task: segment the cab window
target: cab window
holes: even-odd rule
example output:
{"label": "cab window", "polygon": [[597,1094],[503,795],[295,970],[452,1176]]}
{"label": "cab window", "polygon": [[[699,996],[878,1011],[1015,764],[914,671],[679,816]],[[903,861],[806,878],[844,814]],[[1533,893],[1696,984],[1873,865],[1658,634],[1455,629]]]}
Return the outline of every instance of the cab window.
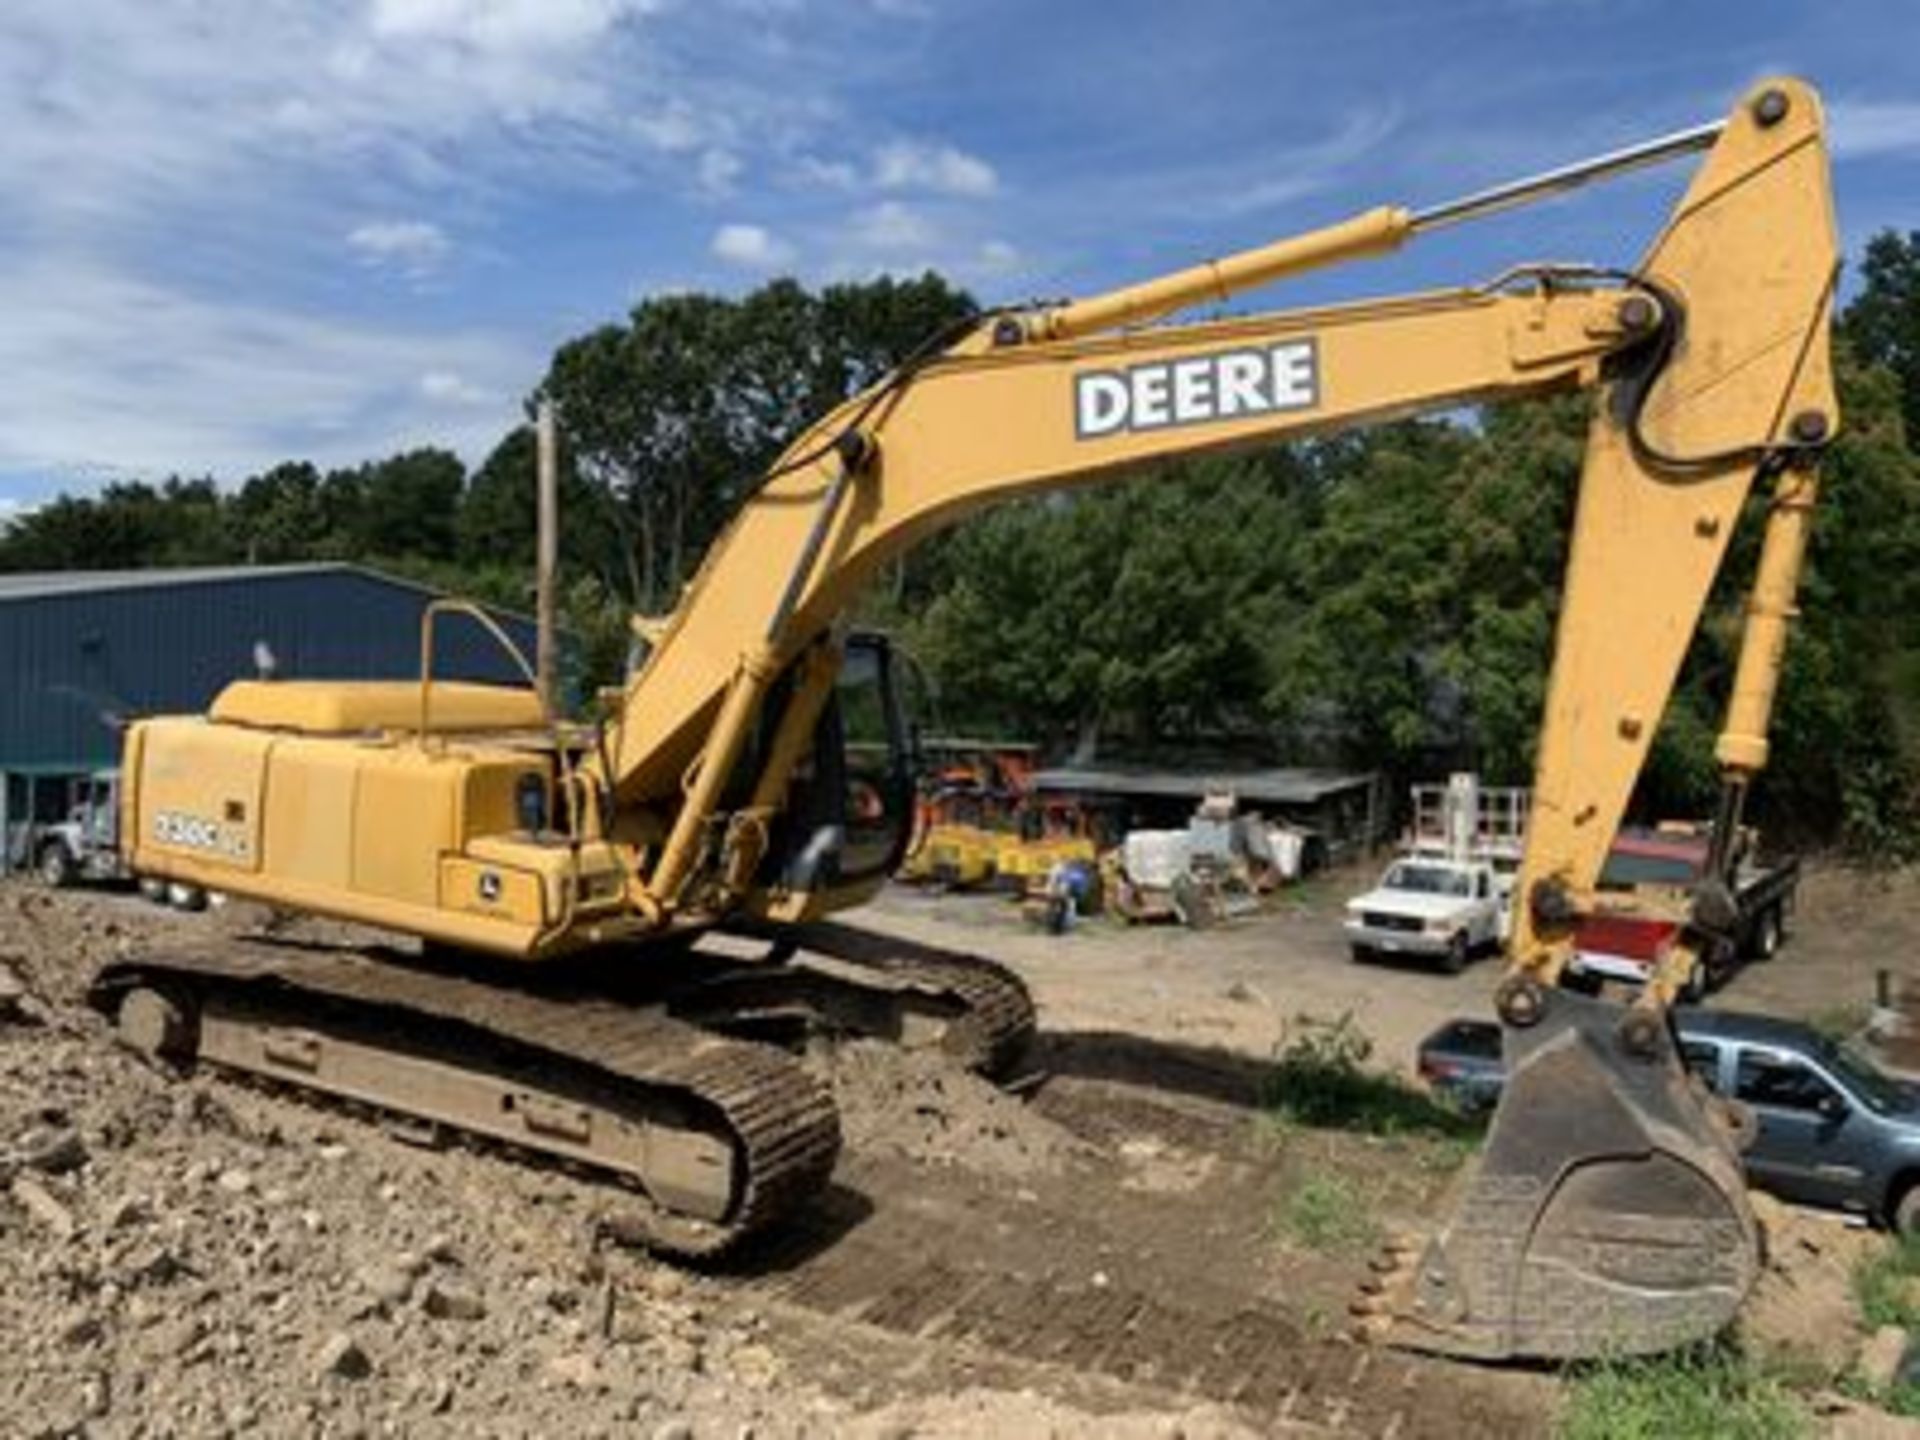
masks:
{"label": "cab window", "polygon": [[1642,886],[1660,888],[1688,888],[1698,880],[1700,867],[1697,860],[1687,855],[1646,854],[1628,850],[1614,849],[1605,861],[1597,888],[1606,891],[1628,891]]}
{"label": "cab window", "polygon": [[1681,1058],[1688,1072],[1703,1081],[1711,1090],[1718,1091],[1720,1084],[1718,1047],[1708,1042],[1696,1041],[1683,1041],[1681,1047]]}
{"label": "cab window", "polygon": [[[836,694],[843,735],[846,845],[841,862],[842,875],[853,880],[880,872],[897,860],[896,852],[911,822],[911,793],[905,770],[898,723],[883,652],[873,644],[849,644],[839,673]],[[973,814],[980,815],[984,800],[975,796]]]}
{"label": "cab window", "polygon": [[1757,1051],[1742,1051],[1737,1068],[1736,1094],[1739,1100],[1756,1105],[1779,1109],[1817,1113],[1823,1105],[1838,1099],[1838,1092],[1822,1077],[1798,1060]]}

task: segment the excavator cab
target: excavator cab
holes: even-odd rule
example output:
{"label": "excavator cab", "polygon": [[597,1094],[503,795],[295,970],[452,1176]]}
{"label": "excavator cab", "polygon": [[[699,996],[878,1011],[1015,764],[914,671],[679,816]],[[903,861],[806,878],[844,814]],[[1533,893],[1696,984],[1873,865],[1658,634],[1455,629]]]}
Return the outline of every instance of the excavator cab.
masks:
{"label": "excavator cab", "polygon": [[[834,688],[815,727],[811,749],[794,767],[786,808],[775,823],[761,882],[805,894],[879,884],[899,866],[912,834],[914,793],[913,758],[898,693],[899,666],[887,637],[874,631],[848,635]],[[780,682],[766,713],[775,718],[784,710],[790,681]]]}

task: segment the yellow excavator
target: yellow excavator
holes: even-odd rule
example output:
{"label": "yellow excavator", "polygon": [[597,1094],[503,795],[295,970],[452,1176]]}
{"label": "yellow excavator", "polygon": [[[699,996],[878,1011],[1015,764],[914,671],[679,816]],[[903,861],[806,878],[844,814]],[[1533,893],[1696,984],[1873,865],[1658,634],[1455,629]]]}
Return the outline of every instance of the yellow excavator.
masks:
{"label": "yellow excavator", "polygon": [[[1656,1351],[1717,1332],[1754,1282],[1760,1247],[1729,1125],[1679,1067],[1664,1010],[1695,946],[1731,916],[1724,887],[1707,883],[1658,981],[1631,1007],[1583,996],[1556,984],[1736,524],[1757,487],[1765,530],[1719,757],[1727,783],[1715,843],[1735,835],[1747,784],[1765,763],[1767,723],[1816,491],[1816,463],[1838,424],[1827,355],[1837,251],[1821,105],[1804,83],[1769,78],[1719,121],[1430,209],[1380,208],[1328,227],[1085,300],[991,310],[941,336],[796,439],[717,541],[671,617],[635,622],[652,647],[604,726],[564,725],[524,689],[433,682],[431,612],[420,683],[236,682],[202,716],[143,719],[125,737],[123,832],[136,873],[397,931],[424,944],[368,951],[245,940],[123,958],[100,973],[93,993],[129,1043],[182,1063],[194,1057],[586,1164],[629,1183],[646,1240],[680,1254],[710,1254],[789,1213],[826,1184],[840,1141],[831,1097],[776,1040],[812,1023],[941,1046],[986,1069],[1010,1059],[1033,1025],[1019,982],[989,963],[914,952],[822,919],[875,893],[905,844],[913,797],[888,648],[843,619],[860,588],[915,541],[1001,500],[1100,481],[1169,457],[1273,443],[1429,409],[1590,388],[1594,394],[1506,977],[1498,992],[1510,1082],[1461,1207],[1381,1285],[1372,1331],[1394,1343],[1478,1357],[1559,1357]],[[1659,161],[1701,155],[1685,197],[1632,271],[1531,263],[1475,287],[1177,323],[1176,312]]]}

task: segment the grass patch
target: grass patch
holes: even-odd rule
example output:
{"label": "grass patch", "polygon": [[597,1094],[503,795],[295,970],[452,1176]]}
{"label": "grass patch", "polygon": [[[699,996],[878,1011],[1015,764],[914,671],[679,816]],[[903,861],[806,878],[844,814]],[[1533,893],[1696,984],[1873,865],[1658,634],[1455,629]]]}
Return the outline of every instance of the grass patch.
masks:
{"label": "grass patch", "polygon": [[1331,1020],[1301,1014],[1290,1020],[1262,1086],[1262,1112],[1275,1125],[1340,1130],[1375,1136],[1423,1136],[1466,1143],[1459,1158],[1484,1134],[1485,1122],[1440,1103],[1398,1077],[1368,1069],[1374,1043],[1346,1012]]}
{"label": "grass patch", "polygon": [[1782,1440],[1813,1434],[1812,1416],[1780,1378],[1748,1356],[1724,1346],[1705,1346],[1651,1359],[1596,1363],[1574,1375],[1557,1432],[1561,1440]]}
{"label": "grass patch", "polygon": [[1330,878],[1324,872],[1294,880],[1281,892],[1284,898],[1303,908],[1312,910],[1327,908],[1336,897],[1343,900],[1351,887]]}
{"label": "grass patch", "polygon": [[1381,1230],[1366,1198],[1354,1183],[1337,1175],[1313,1175],[1305,1180],[1282,1200],[1278,1219],[1283,1235],[1301,1247],[1322,1253],[1345,1254],[1366,1250],[1378,1242]]}
{"label": "grass patch", "polygon": [[1871,1015],[1871,1007],[1861,1003],[1846,1003],[1825,1008],[1810,1016],[1806,1024],[1822,1035],[1836,1042],[1844,1042],[1855,1037],[1866,1027]]}
{"label": "grass patch", "polygon": [[[1856,1266],[1852,1279],[1855,1295],[1866,1328],[1871,1332],[1885,1326],[1897,1326],[1910,1332],[1920,1328],[1920,1267],[1920,1236],[1901,1236],[1891,1240]],[[1901,1379],[1883,1389],[1872,1386],[1857,1374],[1843,1388],[1856,1397],[1869,1400],[1896,1415],[1920,1418],[1920,1384]]]}
{"label": "grass patch", "polygon": [[1838,1393],[1858,1402],[1875,1406],[1892,1415],[1908,1418],[1920,1418],[1920,1384],[1897,1381],[1890,1386],[1882,1388],[1870,1384],[1856,1372],[1840,1377],[1831,1387]]}
{"label": "grass patch", "polygon": [[1468,1134],[1438,1138],[1420,1148],[1413,1158],[1414,1165],[1422,1173],[1435,1176],[1449,1176],[1459,1171],[1477,1152],[1485,1134],[1483,1128]]}
{"label": "grass patch", "polygon": [[1869,1331],[1891,1324],[1908,1329],[1920,1328],[1920,1285],[1913,1282],[1920,1273],[1920,1236],[1902,1236],[1879,1248],[1856,1267],[1852,1278],[1856,1298]]}
{"label": "grass patch", "polygon": [[1322,1151],[1340,1152],[1340,1142],[1301,1146],[1299,1163],[1306,1177],[1278,1200],[1274,1225],[1282,1241],[1298,1248],[1330,1255],[1352,1255],[1377,1245],[1384,1231],[1375,1205],[1391,1203],[1397,1180],[1411,1180],[1413,1192],[1422,1189],[1418,1176],[1450,1175],[1468,1160],[1485,1134],[1485,1121],[1445,1106],[1398,1077],[1368,1068],[1374,1044],[1348,1013],[1331,1020],[1301,1014],[1290,1020],[1262,1083],[1260,1123],[1272,1141],[1293,1145],[1305,1130],[1360,1136],[1366,1148],[1388,1151],[1371,1157],[1373,1184],[1342,1174],[1337,1158],[1315,1157]]}

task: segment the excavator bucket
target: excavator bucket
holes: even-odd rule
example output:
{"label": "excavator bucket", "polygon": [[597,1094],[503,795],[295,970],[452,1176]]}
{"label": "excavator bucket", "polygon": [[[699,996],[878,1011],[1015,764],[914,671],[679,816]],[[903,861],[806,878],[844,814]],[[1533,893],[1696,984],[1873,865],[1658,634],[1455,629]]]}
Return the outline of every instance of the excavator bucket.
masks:
{"label": "excavator bucket", "polygon": [[1506,1030],[1507,1083],[1481,1159],[1464,1179],[1457,1204],[1442,1230],[1421,1249],[1407,1244],[1390,1251],[1357,1308],[1365,1336],[1404,1348],[1488,1360],[1601,1358],[1665,1351],[1711,1337],[1729,1324],[1758,1275],[1762,1248],[1730,1130],[1678,1063],[1670,1028],[1650,1013],[1631,1017],[1639,1054],[1623,1044],[1618,1031],[1628,1012],[1613,1004],[1556,989],[1536,1025]]}

